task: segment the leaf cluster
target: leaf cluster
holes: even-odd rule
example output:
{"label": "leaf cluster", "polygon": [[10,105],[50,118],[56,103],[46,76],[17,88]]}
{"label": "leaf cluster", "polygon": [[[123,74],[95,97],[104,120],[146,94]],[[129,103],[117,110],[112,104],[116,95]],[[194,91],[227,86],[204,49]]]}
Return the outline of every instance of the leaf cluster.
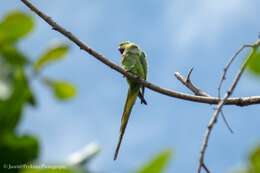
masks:
{"label": "leaf cluster", "polygon": [[[28,106],[36,107],[38,101],[36,95],[32,87],[32,82],[38,80],[43,85],[52,91],[54,96],[59,100],[64,101],[69,100],[76,95],[76,88],[71,84],[63,80],[55,80],[45,76],[41,75],[41,73],[46,67],[52,63],[64,59],[69,50],[69,46],[67,44],[61,43],[48,48],[34,61],[25,53],[19,48],[19,43],[29,35],[34,30],[34,19],[29,15],[20,11],[12,11],[3,17],[0,21],[0,173],[10,172],[17,173],[22,169],[8,169],[4,168],[4,165],[20,165],[32,163],[37,160],[40,150],[40,145],[37,138],[35,136],[27,134],[17,134],[17,127],[24,114],[24,109]],[[70,171],[65,169],[63,173]]]}

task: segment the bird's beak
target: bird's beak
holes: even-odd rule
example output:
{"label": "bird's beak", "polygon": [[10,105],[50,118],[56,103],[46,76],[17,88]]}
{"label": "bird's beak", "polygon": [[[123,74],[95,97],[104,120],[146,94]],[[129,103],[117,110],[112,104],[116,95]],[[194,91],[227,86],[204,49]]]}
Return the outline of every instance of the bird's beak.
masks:
{"label": "bird's beak", "polygon": [[119,47],[118,49],[121,54],[123,54],[124,50],[123,48]]}

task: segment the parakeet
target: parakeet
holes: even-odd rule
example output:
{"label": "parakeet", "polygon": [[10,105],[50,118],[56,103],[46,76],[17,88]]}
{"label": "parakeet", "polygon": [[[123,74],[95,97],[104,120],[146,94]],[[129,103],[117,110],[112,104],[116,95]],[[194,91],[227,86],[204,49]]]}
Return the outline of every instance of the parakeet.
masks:
{"label": "parakeet", "polygon": [[[121,54],[121,63],[123,68],[127,71],[137,76],[142,79],[146,80],[147,78],[147,62],[145,54],[137,45],[131,42],[127,41],[120,43],[119,48],[119,50]],[[130,79],[127,79],[127,80],[129,87],[127,97],[124,108],[123,114],[121,120],[120,134],[114,157],[114,161],[115,159],[116,161],[121,144],[125,131],[129,118],[130,114],[137,97],[139,97],[141,101],[141,103],[147,104],[144,98],[144,86]]]}

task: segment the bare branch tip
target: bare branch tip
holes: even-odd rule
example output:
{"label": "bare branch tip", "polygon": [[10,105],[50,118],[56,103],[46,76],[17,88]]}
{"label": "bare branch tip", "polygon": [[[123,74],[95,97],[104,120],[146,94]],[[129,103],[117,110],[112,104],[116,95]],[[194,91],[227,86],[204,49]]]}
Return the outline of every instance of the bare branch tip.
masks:
{"label": "bare branch tip", "polygon": [[189,71],[187,77],[187,81],[190,81],[190,77],[192,73],[194,68],[192,67]]}

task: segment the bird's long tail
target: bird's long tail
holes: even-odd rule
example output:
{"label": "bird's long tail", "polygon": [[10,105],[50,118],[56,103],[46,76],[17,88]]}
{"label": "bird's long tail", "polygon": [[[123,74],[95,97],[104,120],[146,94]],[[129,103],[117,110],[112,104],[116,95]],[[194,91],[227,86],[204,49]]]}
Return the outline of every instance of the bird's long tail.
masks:
{"label": "bird's long tail", "polygon": [[121,144],[127,125],[130,115],[132,108],[137,98],[139,92],[139,88],[137,87],[134,88],[134,89],[130,87],[128,91],[128,93],[124,108],[124,111],[121,120],[120,134],[119,139],[115,152],[114,156],[114,160],[116,160],[118,155]]}

